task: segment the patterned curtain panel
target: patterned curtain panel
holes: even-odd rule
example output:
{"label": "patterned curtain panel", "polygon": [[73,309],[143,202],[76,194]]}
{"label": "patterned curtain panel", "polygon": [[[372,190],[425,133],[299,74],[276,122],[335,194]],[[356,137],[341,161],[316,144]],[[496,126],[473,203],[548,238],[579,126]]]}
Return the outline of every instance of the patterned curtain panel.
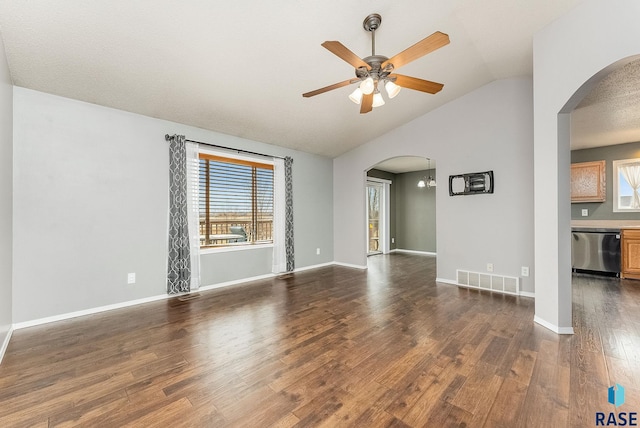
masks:
{"label": "patterned curtain panel", "polygon": [[273,226],[272,230],[273,246],[273,258],[272,273],[277,274],[287,272],[286,239],[286,195],[285,172],[285,163],[284,159],[278,158],[274,158],[273,185]]}
{"label": "patterned curtain panel", "polygon": [[286,194],[285,198],[286,202],[285,213],[285,231],[286,271],[291,272],[295,269],[294,252],[294,232],[293,209],[293,196],[292,173],[292,167],[293,159],[290,157],[286,157],[284,161],[285,165],[285,190]]}
{"label": "patterned curtain panel", "polygon": [[168,294],[186,293],[190,291],[191,269],[187,199],[187,172],[185,136],[175,135],[169,139],[170,147],[169,217],[169,225],[168,272],[167,276],[168,282]]}

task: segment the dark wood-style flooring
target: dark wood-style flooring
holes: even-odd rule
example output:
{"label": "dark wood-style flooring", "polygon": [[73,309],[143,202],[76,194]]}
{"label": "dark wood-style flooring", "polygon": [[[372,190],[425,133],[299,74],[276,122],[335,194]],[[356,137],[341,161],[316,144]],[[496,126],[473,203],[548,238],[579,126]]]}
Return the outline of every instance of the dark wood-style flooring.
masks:
{"label": "dark wood-style flooring", "polygon": [[[297,273],[290,278],[265,280],[201,293],[199,298],[182,302],[177,298],[16,331],[0,368],[0,427],[86,426],[91,427],[152,426],[237,427],[390,426],[544,427],[595,426],[595,412],[640,411],[640,281],[574,276],[574,336],[559,336],[533,322],[534,300],[435,284],[435,259],[427,256],[396,254],[370,258],[368,272],[334,266]],[[626,387],[626,403],[618,409],[607,403],[607,388],[616,382]]]}

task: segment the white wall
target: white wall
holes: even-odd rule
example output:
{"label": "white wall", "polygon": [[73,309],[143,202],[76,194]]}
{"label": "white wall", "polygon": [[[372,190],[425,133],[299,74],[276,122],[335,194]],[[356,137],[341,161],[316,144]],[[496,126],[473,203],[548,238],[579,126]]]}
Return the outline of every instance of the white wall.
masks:
{"label": "white wall", "polygon": [[0,36],[0,361],[2,358],[3,352],[12,324],[12,231],[13,227],[12,204],[13,181],[12,176],[13,163],[12,159],[13,133],[13,88],[6,58],[4,44]]}
{"label": "white wall", "polygon": [[[191,139],[276,155],[293,156],[294,216],[296,267],[303,267],[332,261],[332,212],[332,163],[330,159],[91,104],[16,87],[14,91],[14,189],[14,253],[13,322],[18,323],[161,295],[166,291],[166,279],[168,187],[168,144],[164,139],[165,134],[184,134]],[[255,250],[202,256],[203,286],[270,273],[271,251]],[[127,272],[136,272],[136,285],[127,285]],[[318,246],[323,250],[319,256],[314,253]]]}
{"label": "white wall", "polygon": [[534,63],[535,207],[536,316],[538,321],[559,332],[571,332],[572,321],[571,302],[570,238],[570,202],[569,177],[570,159],[568,114],[590,88],[607,73],[605,68],[618,61],[640,53],[640,24],[640,2],[633,0],[620,0],[613,2],[602,0],[586,0],[573,10],[536,34],[534,38]]}
{"label": "white wall", "polygon": [[[440,279],[455,280],[457,268],[485,272],[487,263],[493,263],[495,274],[520,276],[520,266],[533,266],[533,148],[532,83],[530,79],[510,79],[491,83],[339,157],[334,160],[334,253],[336,261],[362,266],[366,265],[365,244],[363,171],[382,160],[397,156],[408,155],[437,158],[436,214],[437,218],[437,274]],[[448,176],[454,174],[485,171],[493,169],[495,176],[495,194],[449,197],[448,190]],[[523,278],[523,291],[534,292],[534,282],[532,277]]]}

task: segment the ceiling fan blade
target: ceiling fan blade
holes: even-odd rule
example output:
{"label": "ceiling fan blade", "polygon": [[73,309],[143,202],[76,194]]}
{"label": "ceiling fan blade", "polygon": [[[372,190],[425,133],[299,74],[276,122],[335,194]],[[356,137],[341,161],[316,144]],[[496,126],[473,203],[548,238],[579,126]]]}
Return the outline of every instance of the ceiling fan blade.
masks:
{"label": "ceiling fan blade", "polygon": [[449,36],[441,32],[437,31],[436,32],[396,55],[381,64],[381,68],[384,69],[388,64],[392,64],[396,70],[397,69],[408,63],[417,59],[446,45],[450,43]]}
{"label": "ceiling fan blade", "polygon": [[406,88],[420,91],[432,94],[439,92],[443,88],[443,84],[426,80],[421,79],[408,76],[396,74],[391,74],[388,78],[395,78],[395,84],[402,87]]}
{"label": "ceiling fan blade", "polygon": [[370,71],[371,67],[359,57],[338,41],[326,41],[321,45],[331,52],[353,66],[354,68],[365,67]]}
{"label": "ceiling fan blade", "polygon": [[355,81],[359,81],[359,79],[350,79],[328,86],[312,91],[303,94],[302,96],[305,97],[310,97],[327,92],[331,90],[346,86],[354,82]]}
{"label": "ceiling fan blade", "polygon": [[364,94],[361,101],[361,106],[360,113],[363,114],[367,113],[371,111],[372,111],[373,95],[373,93],[369,94]]}

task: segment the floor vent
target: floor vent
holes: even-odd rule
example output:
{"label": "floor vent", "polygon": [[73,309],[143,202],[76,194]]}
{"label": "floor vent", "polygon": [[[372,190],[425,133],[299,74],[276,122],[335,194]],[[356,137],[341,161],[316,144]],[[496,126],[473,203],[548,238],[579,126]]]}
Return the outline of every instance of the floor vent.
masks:
{"label": "floor vent", "polygon": [[200,294],[198,293],[190,293],[186,294],[183,294],[178,297],[178,300],[181,301],[187,301],[195,299],[200,297]]}
{"label": "floor vent", "polygon": [[518,295],[520,292],[520,278],[507,276],[475,272],[461,270],[457,269],[457,281],[458,285],[471,288],[481,289],[508,294]]}

